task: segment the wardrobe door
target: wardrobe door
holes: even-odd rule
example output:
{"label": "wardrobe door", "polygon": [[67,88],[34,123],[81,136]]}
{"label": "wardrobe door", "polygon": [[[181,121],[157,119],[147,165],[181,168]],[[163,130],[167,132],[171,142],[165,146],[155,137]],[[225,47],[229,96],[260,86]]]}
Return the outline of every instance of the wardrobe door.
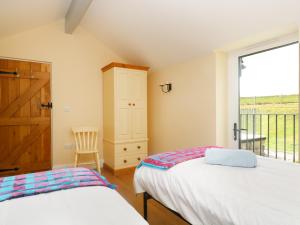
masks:
{"label": "wardrobe door", "polygon": [[119,140],[127,140],[131,139],[132,135],[132,114],[131,110],[133,102],[132,103],[132,99],[131,80],[130,79],[131,77],[126,70],[118,69],[116,69],[117,72],[115,76],[116,84],[115,94],[116,106],[115,110],[116,126],[116,139]]}
{"label": "wardrobe door", "polygon": [[142,139],[147,138],[147,75],[145,72],[141,71],[134,71],[131,75],[132,97],[133,101],[132,108],[132,138],[135,139]]}

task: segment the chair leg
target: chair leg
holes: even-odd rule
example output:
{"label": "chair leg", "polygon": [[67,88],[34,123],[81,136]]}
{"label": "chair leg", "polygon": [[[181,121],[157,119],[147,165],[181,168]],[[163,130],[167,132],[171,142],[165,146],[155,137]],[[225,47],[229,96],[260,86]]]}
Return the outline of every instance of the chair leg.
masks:
{"label": "chair leg", "polygon": [[78,153],[75,153],[75,160],[74,167],[77,167],[78,165]]}
{"label": "chair leg", "polygon": [[96,164],[97,170],[101,175],[100,161],[99,153],[95,153]]}

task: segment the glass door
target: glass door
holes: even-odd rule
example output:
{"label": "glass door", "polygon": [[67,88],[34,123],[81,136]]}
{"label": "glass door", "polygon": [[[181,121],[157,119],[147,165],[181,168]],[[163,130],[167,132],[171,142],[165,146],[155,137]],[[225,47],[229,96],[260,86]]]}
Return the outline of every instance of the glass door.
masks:
{"label": "glass door", "polygon": [[245,55],[239,57],[239,119],[238,124],[234,124],[234,138],[238,140],[239,148],[250,150],[259,155],[293,161],[298,161],[299,151],[298,153],[299,111],[299,45],[297,41],[289,44]]}

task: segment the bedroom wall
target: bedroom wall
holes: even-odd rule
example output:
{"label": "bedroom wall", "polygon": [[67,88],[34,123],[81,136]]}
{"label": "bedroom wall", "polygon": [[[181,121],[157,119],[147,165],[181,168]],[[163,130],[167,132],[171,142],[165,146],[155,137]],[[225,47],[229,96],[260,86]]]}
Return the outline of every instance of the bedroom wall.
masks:
{"label": "bedroom wall", "polygon": [[216,52],[215,55],[215,63],[216,63],[215,67],[216,71],[215,70],[216,81],[215,86],[216,84],[216,100],[215,98],[216,106],[216,145],[221,146],[227,146],[228,144],[228,125],[229,127],[228,118],[228,76],[227,78],[228,70],[228,56],[226,53],[222,52]]}
{"label": "bedroom wall", "polygon": [[[149,140],[149,148],[150,154],[187,147],[203,145],[219,145],[226,146],[227,133],[227,85],[226,81],[227,77],[227,55],[223,53],[211,53],[203,57],[163,69],[150,74],[148,78],[148,105]],[[173,86],[173,90],[169,93],[163,93],[160,89],[159,84],[167,82],[171,82]]]}
{"label": "bedroom wall", "polygon": [[[78,125],[91,125],[100,127],[100,140],[102,139],[102,76],[100,68],[112,61],[124,61],[82,28],[79,26],[73,35],[64,34],[64,21],[62,20],[51,24],[11,36],[0,39],[0,56],[22,59],[51,62],[52,64],[52,100],[54,106],[52,112],[52,137],[53,165],[57,167],[64,165],[72,164],[74,160],[74,153],[73,149],[65,149],[64,145],[73,143],[70,127]],[[69,108],[70,112],[65,112],[65,107]],[[100,151],[102,151],[102,145],[100,141]]]}
{"label": "bedroom wall", "polygon": [[[216,97],[218,93],[216,91],[216,55],[212,53],[200,58],[184,63],[175,65],[150,74],[148,78],[148,102],[149,110],[148,114],[149,132],[149,146],[150,154],[175,149],[200,145],[215,145],[217,140],[216,131],[217,126],[216,121]],[[173,90],[169,93],[164,93],[160,90],[159,83],[171,82],[173,85]]]}

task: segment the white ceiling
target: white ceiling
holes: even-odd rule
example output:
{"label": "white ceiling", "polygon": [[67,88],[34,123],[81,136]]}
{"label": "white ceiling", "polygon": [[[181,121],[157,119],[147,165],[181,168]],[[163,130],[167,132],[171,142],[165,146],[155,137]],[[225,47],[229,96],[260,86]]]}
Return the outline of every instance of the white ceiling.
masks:
{"label": "white ceiling", "polygon": [[81,24],[99,37],[101,40],[112,48],[118,53],[132,62],[144,64],[154,67],[161,67],[186,60],[203,54],[232,42],[242,39],[254,34],[286,26],[299,24],[300,20],[300,0],[94,0]]}
{"label": "white ceiling", "polygon": [[64,17],[67,10],[70,4],[71,0],[0,0],[0,37],[1,37],[16,33],[42,25],[49,23],[53,21]]}
{"label": "white ceiling", "polygon": [[[229,44],[264,32],[291,27],[298,27],[300,23],[300,0],[294,0],[94,0],[91,5],[81,23],[84,28],[90,31],[117,53],[132,63],[142,64],[157,68],[184,61],[201,55]],[[71,0],[0,0],[0,37],[44,24],[63,17]]]}

